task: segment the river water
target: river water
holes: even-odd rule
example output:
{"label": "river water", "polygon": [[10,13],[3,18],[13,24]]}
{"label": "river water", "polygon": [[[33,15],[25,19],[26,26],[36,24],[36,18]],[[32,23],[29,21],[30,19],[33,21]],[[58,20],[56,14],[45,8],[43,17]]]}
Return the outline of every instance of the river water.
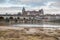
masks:
{"label": "river water", "polygon": [[44,22],[45,23],[37,24],[15,24],[11,26],[18,27],[48,27],[46,28],[50,27],[51,29],[51,27],[60,28],[60,23],[56,23]]}

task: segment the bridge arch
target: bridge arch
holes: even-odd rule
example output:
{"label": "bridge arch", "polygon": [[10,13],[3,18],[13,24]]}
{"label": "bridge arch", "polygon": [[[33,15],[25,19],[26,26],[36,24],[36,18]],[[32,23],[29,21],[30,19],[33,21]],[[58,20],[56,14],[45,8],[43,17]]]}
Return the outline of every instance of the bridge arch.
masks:
{"label": "bridge arch", "polygon": [[1,15],[0,20],[4,20],[4,16],[3,18]]}
{"label": "bridge arch", "polygon": [[13,20],[13,17],[9,17],[10,20]]}
{"label": "bridge arch", "polygon": [[20,19],[18,16],[17,19]]}

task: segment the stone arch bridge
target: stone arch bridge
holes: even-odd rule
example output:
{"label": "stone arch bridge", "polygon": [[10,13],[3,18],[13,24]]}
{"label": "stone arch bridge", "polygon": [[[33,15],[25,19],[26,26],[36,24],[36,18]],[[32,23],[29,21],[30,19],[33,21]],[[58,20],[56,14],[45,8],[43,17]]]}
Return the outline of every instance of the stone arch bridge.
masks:
{"label": "stone arch bridge", "polygon": [[29,16],[17,15],[0,15],[0,22],[1,22],[5,23],[3,22],[8,23],[38,23],[42,22],[42,18],[40,18],[42,17],[38,18],[34,16]]}

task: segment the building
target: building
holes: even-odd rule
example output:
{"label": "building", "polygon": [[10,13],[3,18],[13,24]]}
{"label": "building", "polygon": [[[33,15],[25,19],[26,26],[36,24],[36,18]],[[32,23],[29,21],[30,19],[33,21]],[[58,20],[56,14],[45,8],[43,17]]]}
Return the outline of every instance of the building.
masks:
{"label": "building", "polygon": [[44,13],[43,9],[42,9],[38,11],[33,10],[35,11],[26,11],[24,7],[23,6],[22,13],[20,12],[16,14],[13,15],[9,14],[5,14],[1,15],[0,13],[0,20],[2,23],[2,20],[6,22],[15,23],[38,23],[42,22]]}
{"label": "building", "polygon": [[60,14],[55,14],[57,15],[53,14],[46,14],[45,16],[44,14],[44,19],[45,17],[44,21],[51,21],[60,20]]}

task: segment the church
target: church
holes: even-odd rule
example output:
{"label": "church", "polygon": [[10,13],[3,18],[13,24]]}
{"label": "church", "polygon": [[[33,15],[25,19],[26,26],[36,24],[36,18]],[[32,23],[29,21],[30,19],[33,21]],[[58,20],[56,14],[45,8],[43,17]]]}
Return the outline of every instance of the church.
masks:
{"label": "church", "polygon": [[0,15],[0,21],[3,22],[7,23],[5,22],[10,23],[38,23],[42,22],[42,21],[44,17],[43,18],[44,13],[43,9],[42,9],[38,11],[32,10],[34,11],[26,11],[24,7],[22,8],[22,12],[17,13],[16,15],[12,15],[6,14]]}

